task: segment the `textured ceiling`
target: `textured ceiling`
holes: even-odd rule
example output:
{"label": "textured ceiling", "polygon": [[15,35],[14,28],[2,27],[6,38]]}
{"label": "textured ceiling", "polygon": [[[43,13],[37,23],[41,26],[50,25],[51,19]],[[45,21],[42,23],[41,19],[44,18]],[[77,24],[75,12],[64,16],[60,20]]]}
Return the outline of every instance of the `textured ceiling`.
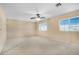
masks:
{"label": "textured ceiling", "polygon": [[[67,13],[72,11],[77,10],[79,9],[79,4],[77,3],[62,3],[62,6],[58,7],[54,6],[57,4],[55,3],[2,3],[1,5],[3,6],[6,16],[8,19],[14,19],[28,21],[33,21],[34,23],[35,19],[33,20],[29,19],[32,17],[37,15],[34,14],[38,13],[42,15],[40,16],[43,16],[47,18],[52,18],[58,15],[63,15],[61,14]],[[38,12],[37,13],[37,11],[38,11]]]}

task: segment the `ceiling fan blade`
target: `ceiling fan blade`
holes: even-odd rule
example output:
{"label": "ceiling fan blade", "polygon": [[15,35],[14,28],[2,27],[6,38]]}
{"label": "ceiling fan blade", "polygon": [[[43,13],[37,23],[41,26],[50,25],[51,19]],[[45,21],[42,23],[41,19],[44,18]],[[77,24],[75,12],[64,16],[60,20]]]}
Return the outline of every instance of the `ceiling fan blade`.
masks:
{"label": "ceiling fan blade", "polygon": [[45,19],[45,17],[40,17],[40,19]]}
{"label": "ceiling fan blade", "polygon": [[37,17],[32,17],[29,19],[35,19]]}

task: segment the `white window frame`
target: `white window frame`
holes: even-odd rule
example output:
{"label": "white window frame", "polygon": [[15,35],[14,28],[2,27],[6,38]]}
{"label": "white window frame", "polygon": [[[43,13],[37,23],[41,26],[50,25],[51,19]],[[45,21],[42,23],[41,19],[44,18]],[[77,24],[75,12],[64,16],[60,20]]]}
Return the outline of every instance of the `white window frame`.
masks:
{"label": "white window frame", "polygon": [[46,22],[43,22],[39,23],[39,31],[47,31],[48,26]]}
{"label": "white window frame", "polygon": [[69,21],[69,24],[67,25],[61,25],[60,22],[63,20],[67,20],[65,19],[59,20],[59,29],[61,31],[70,31],[75,32],[79,32],[79,24],[72,24],[74,25],[70,24],[70,20],[68,19],[70,19],[74,18],[79,17],[79,16],[74,16],[76,17],[67,18]]}

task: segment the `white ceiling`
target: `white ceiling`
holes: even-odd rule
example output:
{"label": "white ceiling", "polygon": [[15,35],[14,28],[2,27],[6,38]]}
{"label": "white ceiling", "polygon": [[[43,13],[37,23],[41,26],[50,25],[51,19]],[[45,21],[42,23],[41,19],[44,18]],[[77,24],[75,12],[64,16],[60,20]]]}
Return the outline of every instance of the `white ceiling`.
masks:
{"label": "white ceiling", "polygon": [[2,3],[1,5],[3,6],[6,16],[8,19],[14,19],[28,21],[34,21],[32,22],[36,21],[34,20],[29,19],[34,16],[35,16],[36,12],[37,13],[36,11],[38,10],[38,13],[41,14],[41,16],[43,16],[47,18],[52,18],[58,15],[63,15],[61,14],[67,13],[72,11],[77,10],[79,9],[79,3],[62,3],[62,6],[58,7],[54,6],[57,4],[55,3]]}

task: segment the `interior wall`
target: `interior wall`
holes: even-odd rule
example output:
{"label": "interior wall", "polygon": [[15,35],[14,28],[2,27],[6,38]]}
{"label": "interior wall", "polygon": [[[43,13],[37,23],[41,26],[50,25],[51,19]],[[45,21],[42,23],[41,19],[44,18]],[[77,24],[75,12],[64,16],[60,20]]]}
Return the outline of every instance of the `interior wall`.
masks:
{"label": "interior wall", "polygon": [[39,25],[38,27],[39,21],[38,23],[28,22],[17,20],[13,20],[9,19],[7,20],[7,24],[8,38],[13,38],[22,37],[26,37],[30,35],[37,35],[41,36],[46,37],[49,39],[55,40],[63,42],[72,43],[79,43],[79,39],[78,35],[79,37],[79,32],[67,32],[59,31],[59,28],[58,21],[62,19],[69,18],[75,16],[79,16],[79,10],[74,11],[69,13],[65,13],[67,14],[57,16],[52,19],[48,19],[44,21],[48,23],[48,31],[42,32],[38,31],[38,29]]}
{"label": "interior wall", "polygon": [[3,8],[0,6],[0,53],[1,51],[2,50],[6,40],[6,19]]}
{"label": "interior wall", "polygon": [[[79,42],[79,32],[64,32],[59,30],[59,26],[58,21],[62,19],[68,18],[76,16],[79,16],[79,10],[75,10],[77,11],[72,11],[74,12],[67,13],[63,15],[57,16],[52,19],[49,19],[45,21],[48,23],[48,31],[42,32],[37,31],[37,33],[39,36],[43,36],[49,38],[50,39],[51,38],[53,40],[59,41],[67,43],[74,43],[78,44]],[[39,22],[37,25],[38,27]]]}
{"label": "interior wall", "polygon": [[7,22],[7,32],[8,36],[7,34],[9,40],[11,38],[26,37],[32,35],[34,35],[35,29],[34,31],[35,27],[34,25],[36,25],[32,22],[29,22],[17,20],[8,19]]}

